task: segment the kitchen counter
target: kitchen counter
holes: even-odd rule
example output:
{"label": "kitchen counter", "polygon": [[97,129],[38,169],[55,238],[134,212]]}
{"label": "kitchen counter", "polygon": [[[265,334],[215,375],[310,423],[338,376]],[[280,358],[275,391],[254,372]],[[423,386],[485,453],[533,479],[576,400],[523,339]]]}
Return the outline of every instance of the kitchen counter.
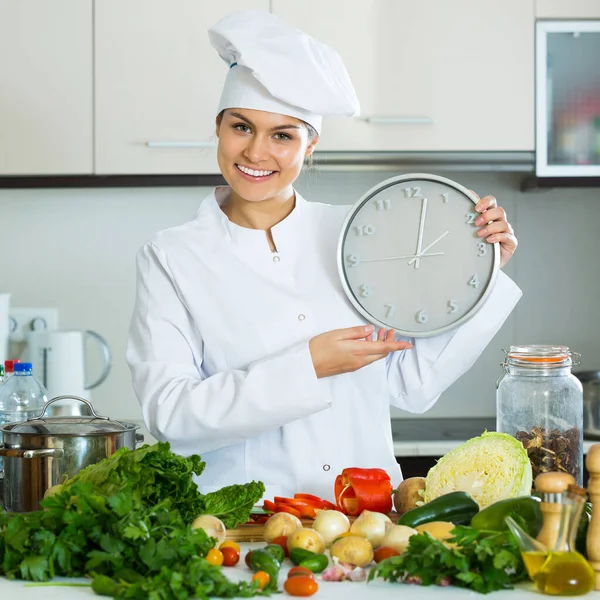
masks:
{"label": "kitchen counter", "polygon": [[[316,600],[338,600],[342,597],[346,600],[368,600],[372,599],[395,600],[400,596],[406,600],[463,600],[487,597],[471,591],[452,587],[424,587],[402,584],[393,584],[378,580],[369,583],[363,582],[322,582],[317,575],[320,590],[312,597]],[[23,581],[9,581],[0,577],[0,597],[4,600],[59,600],[99,598],[89,587],[28,587]],[[513,590],[495,592],[489,597],[495,600],[533,600],[540,595],[531,583],[520,584]],[[243,561],[243,557],[248,549],[262,547],[264,543],[242,543],[242,559],[236,567],[224,569],[227,575],[232,581],[250,580],[252,574],[246,567]],[[282,567],[279,579],[279,587],[282,588],[287,572],[291,566],[287,560]],[[85,582],[85,579],[70,579],[56,578],[55,582]],[[586,597],[595,600],[600,600],[600,592],[593,592]],[[273,595],[273,598],[288,598],[285,594],[283,596]]]}

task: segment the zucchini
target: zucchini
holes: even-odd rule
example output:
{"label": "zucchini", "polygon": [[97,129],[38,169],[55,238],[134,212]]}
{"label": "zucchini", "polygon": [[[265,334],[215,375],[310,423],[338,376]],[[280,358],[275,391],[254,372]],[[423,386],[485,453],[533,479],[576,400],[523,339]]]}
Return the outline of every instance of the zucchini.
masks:
{"label": "zucchini", "polygon": [[396,523],[399,525],[403,525],[414,528],[419,525],[435,521],[442,521],[451,522],[456,525],[460,525],[469,524],[474,516],[479,512],[479,506],[467,492],[457,491],[439,497],[429,502],[411,510],[403,514]]}

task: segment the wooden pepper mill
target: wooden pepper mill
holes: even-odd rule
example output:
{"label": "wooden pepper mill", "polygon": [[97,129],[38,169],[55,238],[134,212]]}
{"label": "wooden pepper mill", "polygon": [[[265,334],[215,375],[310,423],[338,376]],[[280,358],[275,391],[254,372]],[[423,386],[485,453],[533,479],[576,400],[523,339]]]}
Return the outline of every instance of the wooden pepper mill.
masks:
{"label": "wooden pepper mill", "polygon": [[542,494],[540,508],[543,515],[543,525],[536,539],[545,545],[548,550],[554,550],[558,537],[561,517],[562,503],[552,501],[552,495],[560,495],[568,489],[569,485],[573,485],[576,483],[574,478],[571,474],[559,471],[542,473],[537,476],[534,483],[536,491]]}
{"label": "wooden pepper mill", "polygon": [[600,444],[593,444],[587,454],[586,461],[586,466],[589,473],[588,488],[587,488],[590,501],[592,504],[592,515],[588,530],[586,541],[586,548],[588,561],[596,573],[596,582],[595,589],[600,591]]}

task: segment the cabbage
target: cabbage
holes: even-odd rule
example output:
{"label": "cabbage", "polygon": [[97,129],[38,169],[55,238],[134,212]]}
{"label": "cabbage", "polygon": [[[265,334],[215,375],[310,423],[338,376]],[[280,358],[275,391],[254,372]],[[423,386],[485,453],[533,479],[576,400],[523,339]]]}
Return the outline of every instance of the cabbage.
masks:
{"label": "cabbage", "polygon": [[425,502],[454,491],[463,491],[469,493],[482,509],[500,500],[513,497],[530,495],[532,488],[532,469],[527,452],[520,441],[506,433],[486,432],[480,436],[473,438],[455,448],[442,457],[428,472],[423,497]]}

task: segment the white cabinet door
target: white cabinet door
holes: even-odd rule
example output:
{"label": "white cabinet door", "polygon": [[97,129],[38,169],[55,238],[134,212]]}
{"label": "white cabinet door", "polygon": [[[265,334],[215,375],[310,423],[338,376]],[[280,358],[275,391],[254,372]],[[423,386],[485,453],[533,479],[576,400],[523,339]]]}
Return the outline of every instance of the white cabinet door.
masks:
{"label": "white cabinet door", "polygon": [[95,168],[96,174],[186,174],[217,173],[215,124],[216,110],[227,68],[208,41],[207,31],[219,18],[237,10],[248,8],[269,9],[269,0],[223,0],[219,2],[204,0],[126,0],[102,0],[95,3]]}
{"label": "white cabinet door", "polygon": [[346,63],[361,102],[361,117],[353,119],[334,118],[325,121],[319,150],[494,151],[508,150],[531,151],[534,147],[534,0],[419,0],[378,0],[372,3],[361,0],[305,0],[299,3],[288,0],[272,0],[272,11],[290,24],[303,29],[336,48]]}
{"label": "white cabinet door", "polygon": [[570,0],[567,2],[564,0],[536,0],[536,17],[542,19],[600,19],[600,0]]}
{"label": "white cabinet door", "polygon": [[0,0],[0,175],[55,175],[92,173],[93,128],[92,115],[92,0]]}

